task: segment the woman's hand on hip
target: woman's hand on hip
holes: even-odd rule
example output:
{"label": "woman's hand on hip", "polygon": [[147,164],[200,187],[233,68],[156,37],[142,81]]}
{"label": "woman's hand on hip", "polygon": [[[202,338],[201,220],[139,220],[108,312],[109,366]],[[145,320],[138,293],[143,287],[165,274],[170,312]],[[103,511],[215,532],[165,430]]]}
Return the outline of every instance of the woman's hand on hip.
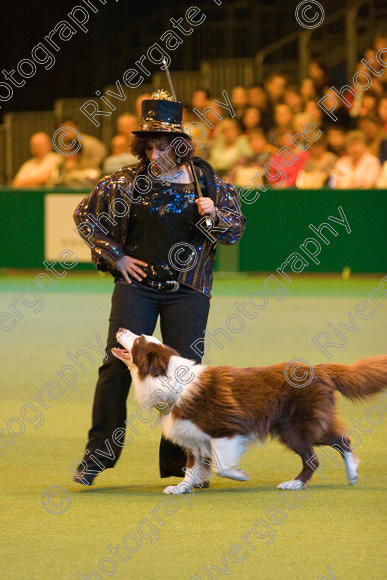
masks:
{"label": "woman's hand on hip", "polygon": [[135,258],[129,256],[125,255],[116,262],[116,267],[122,274],[125,280],[130,284],[131,282],[130,276],[139,281],[141,281],[147,275],[140,266],[147,266],[147,263]]}
{"label": "woman's hand on hip", "polygon": [[201,197],[194,200],[197,205],[198,211],[201,216],[208,215],[213,219],[215,218],[215,210],[214,203],[212,199],[208,197]]}

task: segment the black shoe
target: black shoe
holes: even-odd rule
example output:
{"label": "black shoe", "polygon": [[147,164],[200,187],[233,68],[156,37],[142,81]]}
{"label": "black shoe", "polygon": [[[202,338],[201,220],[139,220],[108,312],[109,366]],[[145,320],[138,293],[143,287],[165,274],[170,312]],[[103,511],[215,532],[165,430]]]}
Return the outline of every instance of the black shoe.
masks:
{"label": "black shoe", "polygon": [[85,486],[89,486],[93,485],[93,482],[97,474],[82,474],[82,472],[79,472],[73,476],[73,482],[75,482]]}

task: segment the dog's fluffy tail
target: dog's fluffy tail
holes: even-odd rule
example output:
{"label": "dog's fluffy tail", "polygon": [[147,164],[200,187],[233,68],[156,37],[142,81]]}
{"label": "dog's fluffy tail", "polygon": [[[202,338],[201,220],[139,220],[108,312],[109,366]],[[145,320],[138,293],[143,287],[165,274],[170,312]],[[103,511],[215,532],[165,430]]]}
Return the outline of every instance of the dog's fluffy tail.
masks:
{"label": "dog's fluffy tail", "polygon": [[338,391],[344,396],[352,400],[359,399],[366,399],[379,392],[383,391],[387,385],[387,355],[379,355],[372,357],[364,358],[351,365],[333,364],[327,364],[317,365],[316,369],[319,368],[329,376],[334,383]]}

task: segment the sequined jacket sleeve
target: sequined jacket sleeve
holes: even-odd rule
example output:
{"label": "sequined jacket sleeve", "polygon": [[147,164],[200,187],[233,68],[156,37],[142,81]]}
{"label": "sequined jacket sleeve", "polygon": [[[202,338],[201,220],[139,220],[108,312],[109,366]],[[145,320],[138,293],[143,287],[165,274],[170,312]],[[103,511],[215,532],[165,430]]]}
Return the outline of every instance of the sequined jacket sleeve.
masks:
{"label": "sequined jacket sleeve", "polygon": [[[100,180],[93,191],[83,199],[77,207],[73,215],[76,226],[76,231],[84,240],[91,249],[92,260],[98,270],[114,272],[116,262],[124,255],[123,240],[124,238],[122,230],[126,221],[122,217],[122,206],[124,202],[127,216],[131,208],[130,195],[133,182],[130,175],[125,175],[121,173],[116,173]],[[118,211],[117,200],[122,200]],[[119,219],[114,210],[120,213]]]}
{"label": "sequined jacket sleeve", "polygon": [[244,231],[246,224],[246,219],[241,211],[239,196],[237,190],[233,185],[223,182],[219,177],[215,176],[216,192],[216,198],[215,205],[217,218],[215,220],[215,226],[211,231],[211,235],[215,237],[218,242],[229,245],[237,243],[240,239]]}

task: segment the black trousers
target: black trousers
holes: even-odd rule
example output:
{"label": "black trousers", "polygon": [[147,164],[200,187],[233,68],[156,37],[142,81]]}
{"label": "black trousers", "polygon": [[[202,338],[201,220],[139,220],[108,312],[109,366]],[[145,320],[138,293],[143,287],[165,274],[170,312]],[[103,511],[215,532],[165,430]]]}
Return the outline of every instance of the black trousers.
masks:
{"label": "black trousers", "polygon": [[[207,296],[187,286],[181,286],[177,292],[167,293],[148,288],[136,282],[130,284],[120,280],[116,281],[112,297],[106,353],[108,357],[99,369],[99,374],[93,403],[92,422],[84,458],[87,469],[101,471],[101,467],[96,464],[90,456],[97,450],[103,452],[94,455],[105,468],[112,468],[120,456],[122,447],[113,441],[112,434],[117,428],[125,428],[126,412],[126,402],[131,382],[131,376],[125,364],[111,354],[111,348],[118,345],[115,334],[120,327],[126,328],[136,334],[152,335],[159,315],[163,342],[178,351],[181,356],[201,362],[201,357],[189,347],[197,339],[203,337],[208,317],[210,300]],[[181,476],[185,473],[181,470],[186,464],[186,455],[183,449],[162,437],[160,444],[160,477]]]}

